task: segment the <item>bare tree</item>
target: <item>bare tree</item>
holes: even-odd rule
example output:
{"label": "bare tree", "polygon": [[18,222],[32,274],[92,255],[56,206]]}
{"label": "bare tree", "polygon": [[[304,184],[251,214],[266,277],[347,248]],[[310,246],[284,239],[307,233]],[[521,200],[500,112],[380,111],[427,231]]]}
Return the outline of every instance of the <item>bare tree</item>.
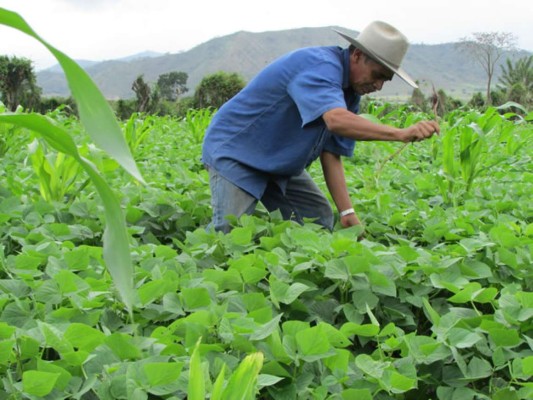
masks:
{"label": "bare tree", "polygon": [[482,66],[488,77],[486,93],[486,105],[491,105],[491,97],[490,93],[492,80],[494,75],[495,67],[497,63],[504,53],[506,51],[514,50],[517,39],[516,36],[508,32],[474,32],[471,37],[467,37],[461,38],[457,45],[460,50],[464,52]]}

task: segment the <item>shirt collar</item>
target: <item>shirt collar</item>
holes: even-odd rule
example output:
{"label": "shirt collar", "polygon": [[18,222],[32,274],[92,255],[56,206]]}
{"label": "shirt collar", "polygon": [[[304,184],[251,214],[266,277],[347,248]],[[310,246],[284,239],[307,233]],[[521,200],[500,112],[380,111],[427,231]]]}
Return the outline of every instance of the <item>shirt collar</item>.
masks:
{"label": "shirt collar", "polygon": [[342,50],[343,63],[344,74],[343,79],[343,89],[348,89],[350,86],[350,80],[349,82],[350,74],[350,53],[349,48],[346,48]]}

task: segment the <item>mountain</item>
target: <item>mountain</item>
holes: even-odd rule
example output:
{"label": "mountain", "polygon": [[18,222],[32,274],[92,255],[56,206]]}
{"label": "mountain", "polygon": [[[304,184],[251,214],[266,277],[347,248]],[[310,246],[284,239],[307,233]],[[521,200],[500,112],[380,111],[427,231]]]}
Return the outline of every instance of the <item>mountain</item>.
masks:
{"label": "mountain", "polygon": [[[205,76],[221,71],[238,73],[246,80],[250,80],[262,68],[276,58],[287,52],[301,47],[331,45],[347,46],[347,42],[332,30],[337,29],[356,37],[357,32],[340,27],[320,27],[255,33],[242,31],[210,40],[197,46],[186,52],[171,54],[156,54],[148,52],[125,58],[100,62],[90,62],[84,61],[81,65],[93,79],[107,99],[125,99],[134,97],[134,93],[131,89],[132,82],[141,74],[148,83],[156,82],[159,75],[174,71],[186,72],[188,76],[187,87],[190,95]],[[419,80],[422,91],[429,93],[433,85],[437,89],[444,89],[451,97],[466,98],[479,91],[484,93],[486,82],[486,76],[483,69],[457,50],[454,43],[432,45],[412,43],[402,65],[415,80]],[[69,91],[63,73],[56,66],[48,69],[37,72],[37,83],[42,89],[45,96],[69,97]],[[379,92],[379,97],[389,98],[410,96],[412,89],[396,77]],[[524,51],[520,51],[503,55],[502,62],[508,57],[514,59],[532,54]],[[496,73],[501,71],[497,66]],[[497,76],[493,82],[497,82]]]}

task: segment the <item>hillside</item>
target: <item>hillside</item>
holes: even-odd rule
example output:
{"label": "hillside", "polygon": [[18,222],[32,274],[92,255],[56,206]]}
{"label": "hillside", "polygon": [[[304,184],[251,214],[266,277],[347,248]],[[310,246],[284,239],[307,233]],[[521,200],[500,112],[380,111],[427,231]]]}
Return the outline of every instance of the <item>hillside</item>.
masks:
{"label": "hillside", "polygon": [[[356,32],[340,27],[325,27],[321,28],[303,28],[290,30],[255,33],[242,31],[226,36],[215,38],[199,45],[186,52],[138,58],[114,60],[99,62],[85,62],[83,66],[108,99],[129,98],[134,96],[131,86],[133,81],[141,74],[147,82],[155,82],[161,74],[176,71],[186,72],[189,76],[187,84],[189,91],[187,95],[191,94],[204,76],[220,71],[237,72],[248,81],[264,66],[282,54],[301,47],[327,45],[347,46],[347,42],[331,29],[334,28],[351,33],[355,36]],[[453,43],[434,45],[412,44],[406,56],[403,67],[420,83],[422,90],[429,92],[432,84],[438,89],[442,88],[454,97],[467,97],[477,91],[483,91],[486,79],[483,69],[469,60],[455,48]],[[37,73],[37,81],[45,96],[68,96],[69,92],[63,75],[55,66]],[[386,97],[404,97],[410,95],[412,89],[397,78],[385,85],[379,96]],[[513,58],[529,54],[524,52],[511,54]]]}

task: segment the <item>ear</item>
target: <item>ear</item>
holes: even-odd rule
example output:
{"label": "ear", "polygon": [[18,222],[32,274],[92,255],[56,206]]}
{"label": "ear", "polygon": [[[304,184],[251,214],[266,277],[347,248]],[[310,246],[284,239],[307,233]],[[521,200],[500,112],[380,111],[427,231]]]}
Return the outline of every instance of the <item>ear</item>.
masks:
{"label": "ear", "polygon": [[352,52],[351,57],[353,57],[354,61],[358,61],[364,57],[364,53],[359,49],[356,49]]}

